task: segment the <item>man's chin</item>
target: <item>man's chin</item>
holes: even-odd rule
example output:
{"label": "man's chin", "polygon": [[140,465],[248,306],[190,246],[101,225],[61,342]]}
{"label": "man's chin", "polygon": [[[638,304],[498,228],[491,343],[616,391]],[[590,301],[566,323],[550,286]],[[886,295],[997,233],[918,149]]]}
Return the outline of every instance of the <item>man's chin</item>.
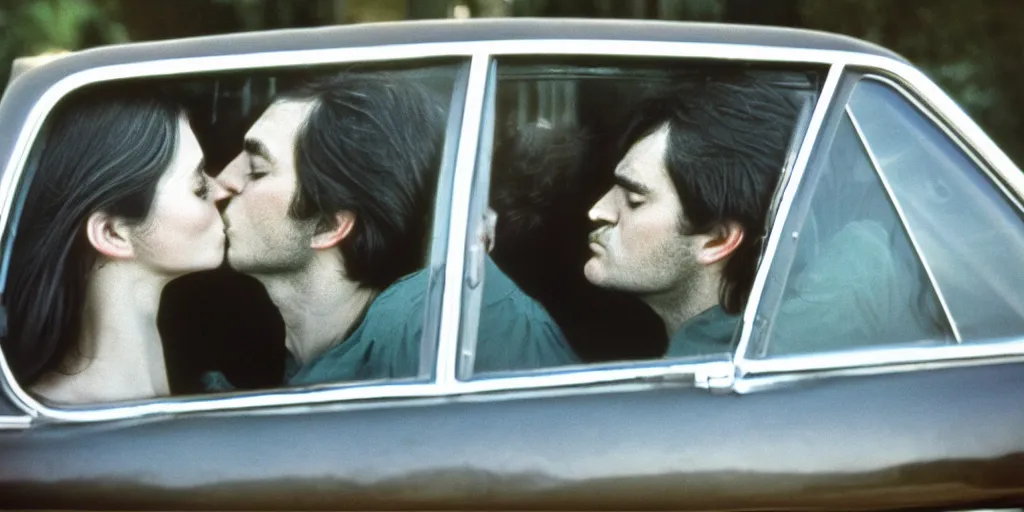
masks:
{"label": "man's chin", "polygon": [[602,288],[605,281],[605,274],[603,266],[596,256],[592,256],[584,265],[584,275],[589,282]]}

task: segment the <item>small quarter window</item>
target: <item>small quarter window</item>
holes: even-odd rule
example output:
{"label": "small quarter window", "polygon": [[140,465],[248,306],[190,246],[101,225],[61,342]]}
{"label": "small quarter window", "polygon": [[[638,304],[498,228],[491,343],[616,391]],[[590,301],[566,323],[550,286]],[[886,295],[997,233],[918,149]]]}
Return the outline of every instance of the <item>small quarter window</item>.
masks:
{"label": "small quarter window", "polygon": [[1024,258],[1024,224],[1019,206],[933,121],[891,86],[874,80],[866,80],[857,85],[849,107],[881,172],[889,183],[893,198],[902,207],[907,228],[914,235],[963,342],[1021,336],[1024,332],[1024,274],[1019,268]]}
{"label": "small quarter window", "polygon": [[796,198],[779,246],[779,257],[773,265],[757,318],[770,320],[757,324],[747,357],[814,353],[880,347],[934,346],[1019,336],[1024,330],[1024,277],[1013,269],[1024,257],[1024,233],[1019,205],[931,118],[904,94],[883,81],[867,78],[855,83],[830,132],[825,132]]}
{"label": "small quarter window", "polygon": [[942,342],[953,338],[927,274],[878,174],[874,168],[849,116],[844,114],[827,148],[823,165],[812,170],[800,193],[812,195],[806,215],[799,222],[791,222],[783,233],[797,244],[778,310],[769,327],[766,353],[770,355],[811,353],[870,346]]}

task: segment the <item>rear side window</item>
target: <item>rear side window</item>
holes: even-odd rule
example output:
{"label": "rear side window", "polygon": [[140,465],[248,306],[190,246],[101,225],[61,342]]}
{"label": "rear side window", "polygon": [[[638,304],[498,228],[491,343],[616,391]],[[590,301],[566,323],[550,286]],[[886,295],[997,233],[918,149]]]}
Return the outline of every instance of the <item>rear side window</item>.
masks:
{"label": "rear side window", "polygon": [[[736,260],[752,276],[757,263],[759,235],[794,132],[802,130],[799,111],[816,100],[823,75],[819,67],[747,64],[736,65],[679,59],[649,58],[510,56],[497,59],[493,77],[494,89],[485,108],[493,126],[487,126],[476,169],[490,179],[486,194],[476,196],[478,211],[491,210],[494,236],[471,248],[460,374],[494,376],[507,371],[548,369],[575,364],[687,358],[694,360],[727,357],[732,350],[740,309],[725,311],[716,283],[694,291],[712,266],[695,263],[696,245],[682,246],[711,231],[713,222],[702,220],[701,213],[720,207],[736,218],[746,214],[747,242]],[[668,306],[657,296],[662,293],[679,300]],[[749,285],[729,277],[739,291]],[[653,147],[661,132],[665,144]]]}

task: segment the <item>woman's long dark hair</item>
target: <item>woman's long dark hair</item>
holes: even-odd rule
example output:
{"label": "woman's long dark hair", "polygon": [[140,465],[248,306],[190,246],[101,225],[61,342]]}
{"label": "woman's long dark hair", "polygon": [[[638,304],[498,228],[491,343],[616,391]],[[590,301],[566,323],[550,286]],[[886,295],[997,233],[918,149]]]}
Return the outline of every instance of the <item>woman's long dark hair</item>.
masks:
{"label": "woman's long dark hair", "polygon": [[57,369],[70,350],[77,350],[88,277],[98,255],[84,233],[89,215],[99,211],[133,222],[142,223],[148,215],[159,180],[173,158],[178,139],[178,120],[184,114],[179,106],[163,98],[130,92],[114,93],[108,90],[77,95],[60,103],[48,122],[49,134],[39,155],[34,179],[30,183],[13,248],[5,301],[9,322],[8,336],[3,341],[4,352],[15,375],[23,385],[31,383],[44,373]]}

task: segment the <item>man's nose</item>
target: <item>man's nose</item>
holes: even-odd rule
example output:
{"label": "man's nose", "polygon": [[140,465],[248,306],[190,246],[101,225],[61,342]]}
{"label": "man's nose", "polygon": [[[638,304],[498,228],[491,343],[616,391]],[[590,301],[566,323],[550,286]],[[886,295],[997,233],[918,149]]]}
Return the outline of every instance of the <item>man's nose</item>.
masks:
{"label": "man's nose", "polygon": [[226,191],[229,196],[240,194],[243,190],[247,181],[244,169],[245,165],[244,161],[245,155],[241,153],[230,162],[227,165],[217,177],[215,181]]}
{"label": "man's nose", "polygon": [[597,225],[613,224],[617,221],[612,206],[612,191],[610,191],[594,204],[588,212],[588,217],[590,221]]}

